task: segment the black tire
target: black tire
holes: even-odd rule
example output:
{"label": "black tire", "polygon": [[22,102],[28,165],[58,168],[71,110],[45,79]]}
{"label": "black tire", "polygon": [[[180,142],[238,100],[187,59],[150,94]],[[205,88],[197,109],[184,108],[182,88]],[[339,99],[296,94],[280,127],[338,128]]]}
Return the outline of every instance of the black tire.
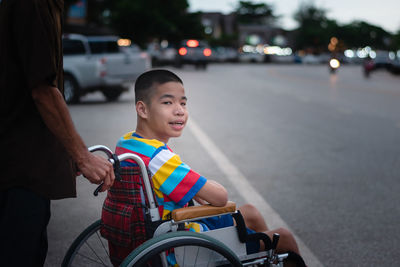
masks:
{"label": "black tire", "polygon": [[71,75],[69,74],[65,74],[64,77],[64,94],[66,103],[70,104],[79,103],[80,99],[80,88],[78,83],[75,78]]}
{"label": "black tire", "polygon": [[192,253],[187,253],[184,255],[191,256],[197,255],[190,258],[196,262],[187,263],[188,260],[185,256],[184,263],[179,266],[202,266],[203,262],[198,263],[198,255],[204,253],[209,253],[209,258],[214,259],[214,255],[218,255],[218,264],[215,266],[232,266],[237,267],[242,266],[241,262],[233,252],[229,248],[219,241],[208,236],[198,233],[183,231],[181,232],[174,232],[165,234],[148,240],[132,252],[128,256],[119,267],[144,266],[148,266],[149,263],[155,266],[160,266],[160,259],[159,255],[164,252],[173,249],[183,248],[186,250],[191,249],[198,252]]}
{"label": "black tire", "polygon": [[108,241],[101,237],[99,230],[100,231],[101,220],[98,220],[88,227],[77,237],[69,248],[64,258],[61,267],[90,266],[113,266],[111,262],[109,257],[108,246]]}
{"label": "black tire", "polygon": [[119,98],[123,91],[123,90],[124,89],[116,87],[118,88],[108,88],[103,90],[102,92],[103,94],[109,102],[115,101]]}

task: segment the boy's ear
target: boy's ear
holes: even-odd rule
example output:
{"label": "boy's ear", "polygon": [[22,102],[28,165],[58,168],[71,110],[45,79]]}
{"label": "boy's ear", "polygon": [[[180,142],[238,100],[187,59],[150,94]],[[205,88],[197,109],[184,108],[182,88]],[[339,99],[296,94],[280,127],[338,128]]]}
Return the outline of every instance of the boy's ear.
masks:
{"label": "boy's ear", "polygon": [[138,101],[136,104],[136,111],[139,117],[144,118],[144,119],[148,117],[148,110],[146,104],[142,101]]}

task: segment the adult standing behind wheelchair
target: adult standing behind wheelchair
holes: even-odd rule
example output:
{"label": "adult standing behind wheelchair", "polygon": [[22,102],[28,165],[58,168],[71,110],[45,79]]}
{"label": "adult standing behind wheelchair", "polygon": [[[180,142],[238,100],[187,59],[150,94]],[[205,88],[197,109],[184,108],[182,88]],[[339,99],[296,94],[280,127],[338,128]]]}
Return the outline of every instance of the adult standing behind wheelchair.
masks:
{"label": "adult standing behind wheelchair", "polygon": [[47,227],[50,217],[50,199],[58,199],[76,196],[76,167],[90,182],[98,184],[104,181],[102,191],[106,190],[112,185],[114,178],[112,165],[106,159],[89,153],[82,139],[75,129],[63,96],[63,74],[61,41],[63,0],[1,0],[0,5],[0,99],[1,114],[0,145],[2,152],[0,187],[0,257],[2,266],[43,266],[47,252]]}
{"label": "adult standing behind wheelchair", "polygon": [[[180,136],[186,124],[188,117],[188,112],[186,106],[187,100],[182,80],[172,72],[160,69],[146,72],[137,78],[135,85],[135,97],[137,117],[137,125],[136,130],[128,133],[121,137],[116,148],[116,154],[133,153],[141,157],[150,173],[154,191],[159,208],[160,216],[164,220],[169,219],[172,211],[185,206],[192,198],[201,204],[210,204],[214,206],[222,206],[226,205],[228,198],[227,190],[217,182],[209,180],[195,172],[176,155],[167,144],[170,138]],[[239,208],[246,224],[248,233],[259,232],[265,233],[272,239],[274,233],[280,234],[277,253],[291,251],[299,254],[298,246],[292,234],[287,230],[282,228],[270,230],[256,207],[248,204]],[[234,221],[231,215],[224,215],[194,222],[186,225],[189,230],[200,231],[206,231],[234,225]],[[109,192],[104,205],[102,218],[106,225],[104,227],[109,229],[114,226],[107,225],[107,221],[122,221],[118,219],[111,220],[110,218],[119,212],[113,194]],[[120,246],[116,243],[109,240],[111,262],[116,266],[127,256],[134,247]],[[246,242],[248,254],[264,250],[264,242],[257,241]],[[136,162],[128,160],[121,162],[121,167],[136,167]],[[119,200],[123,201],[123,196],[118,196]]]}

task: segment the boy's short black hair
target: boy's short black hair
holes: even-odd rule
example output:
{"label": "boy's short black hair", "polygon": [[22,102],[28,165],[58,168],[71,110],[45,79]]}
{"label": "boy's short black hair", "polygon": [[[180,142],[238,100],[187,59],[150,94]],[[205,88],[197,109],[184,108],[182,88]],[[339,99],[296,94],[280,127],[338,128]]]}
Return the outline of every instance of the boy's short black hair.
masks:
{"label": "boy's short black hair", "polygon": [[149,105],[152,96],[155,90],[157,85],[160,85],[169,82],[178,82],[183,85],[182,81],[177,75],[170,71],[163,69],[157,69],[151,70],[146,72],[142,74],[136,79],[135,86],[135,103],[142,101]]}

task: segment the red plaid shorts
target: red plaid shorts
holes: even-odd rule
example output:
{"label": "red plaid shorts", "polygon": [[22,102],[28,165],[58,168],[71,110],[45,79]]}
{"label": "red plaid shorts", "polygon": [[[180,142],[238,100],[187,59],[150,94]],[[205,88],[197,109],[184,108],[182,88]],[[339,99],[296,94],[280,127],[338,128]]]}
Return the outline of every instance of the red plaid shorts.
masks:
{"label": "red plaid shorts", "polygon": [[102,214],[101,235],[108,240],[110,256],[112,262],[114,266],[119,266],[123,259],[127,257],[131,251],[141,244],[146,241],[145,218],[144,209],[147,204],[146,192],[143,185],[143,181],[139,167],[121,167],[121,181],[115,181],[112,187],[108,192],[103,205]]}

